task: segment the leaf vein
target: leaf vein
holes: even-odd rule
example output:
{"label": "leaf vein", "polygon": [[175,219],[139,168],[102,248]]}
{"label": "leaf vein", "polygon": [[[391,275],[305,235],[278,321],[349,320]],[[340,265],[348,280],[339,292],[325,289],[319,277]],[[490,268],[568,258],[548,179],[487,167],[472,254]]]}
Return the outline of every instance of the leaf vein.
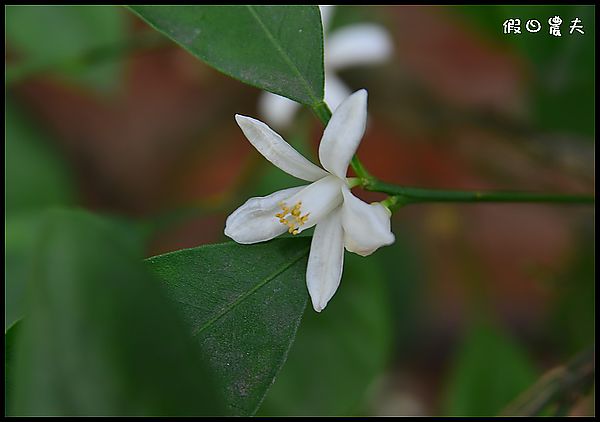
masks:
{"label": "leaf vein", "polygon": [[291,267],[306,255],[309,249],[310,248],[304,248],[300,254],[288,263],[285,264],[252,288],[240,296],[235,300],[226,306],[216,315],[210,319],[204,324],[193,331],[192,336],[196,336],[211,326],[225,315],[236,307],[247,298]]}
{"label": "leaf vein", "polygon": [[251,14],[259,24],[265,33],[269,40],[279,52],[285,61],[292,70],[299,78],[299,79],[306,89],[309,96],[312,100],[314,105],[318,103],[322,100],[316,98],[313,94],[310,83],[306,79],[284,49],[281,48],[281,47],[271,32],[264,23],[255,11],[253,6],[247,5],[247,7]]}

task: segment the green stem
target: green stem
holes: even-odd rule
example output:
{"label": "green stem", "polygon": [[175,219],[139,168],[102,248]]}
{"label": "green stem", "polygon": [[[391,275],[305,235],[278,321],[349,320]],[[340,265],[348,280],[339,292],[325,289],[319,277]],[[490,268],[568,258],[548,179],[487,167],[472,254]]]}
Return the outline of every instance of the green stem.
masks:
{"label": "green stem", "polygon": [[313,111],[317,116],[322,123],[326,126],[331,118],[332,114],[327,104],[323,101],[321,101],[311,107]]}
{"label": "green stem", "polygon": [[[491,191],[486,192],[474,191],[457,191],[404,187],[380,181],[369,173],[355,154],[350,163],[360,181],[360,185],[367,190],[385,193],[391,196],[385,200],[385,206],[392,210],[399,208],[407,204],[429,202],[463,202],[470,203],[493,202],[553,203],[576,204],[595,204],[595,197],[590,195],[575,195],[517,192]],[[326,127],[332,114],[326,103],[322,101],[312,106],[313,111]]]}
{"label": "green stem", "polygon": [[595,197],[588,195],[576,195],[554,194],[522,192],[492,191],[461,191],[429,189],[397,186],[397,185],[386,183],[372,178],[370,182],[362,186],[367,190],[376,191],[386,193],[397,198],[395,202],[401,206],[407,204],[429,202],[499,202],[556,203],[579,204],[590,204],[595,202]]}

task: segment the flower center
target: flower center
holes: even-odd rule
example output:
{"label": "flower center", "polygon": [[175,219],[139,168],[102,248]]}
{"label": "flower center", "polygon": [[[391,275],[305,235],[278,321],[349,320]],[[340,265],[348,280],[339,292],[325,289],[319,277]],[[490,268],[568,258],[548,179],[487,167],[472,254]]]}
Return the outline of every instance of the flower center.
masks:
{"label": "flower center", "polygon": [[288,232],[293,235],[297,235],[300,231],[297,229],[306,223],[310,214],[311,213],[307,213],[301,216],[301,211],[302,201],[297,202],[292,208],[288,207],[285,202],[281,201],[278,205],[279,205],[282,211],[279,213],[275,214],[275,217],[279,218],[279,222],[287,226],[288,228]]}

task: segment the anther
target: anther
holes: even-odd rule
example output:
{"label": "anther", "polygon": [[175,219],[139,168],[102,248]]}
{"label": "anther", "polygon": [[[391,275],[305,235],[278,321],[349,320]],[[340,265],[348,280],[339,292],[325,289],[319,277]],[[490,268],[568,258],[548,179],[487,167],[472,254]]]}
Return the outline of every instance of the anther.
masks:
{"label": "anther", "polygon": [[293,207],[289,207],[282,201],[278,203],[282,211],[274,215],[278,218],[280,223],[286,225],[288,228],[288,232],[293,235],[296,235],[300,233],[299,227],[305,224],[308,219],[309,213],[301,216],[301,210],[302,202],[300,201],[296,203]]}

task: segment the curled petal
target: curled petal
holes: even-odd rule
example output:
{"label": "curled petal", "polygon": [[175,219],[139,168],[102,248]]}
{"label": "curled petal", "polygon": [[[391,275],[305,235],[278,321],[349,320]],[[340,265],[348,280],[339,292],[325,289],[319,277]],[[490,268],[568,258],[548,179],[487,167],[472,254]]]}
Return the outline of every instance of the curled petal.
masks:
{"label": "curled petal", "polygon": [[334,294],[339,286],[342,274],[344,253],[343,236],[343,231],[340,216],[339,208],[332,212],[316,226],[312,240],[308,263],[306,276],[308,289],[314,309],[319,312],[325,308],[328,302]]}
{"label": "curled petal", "polygon": [[323,167],[331,173],[341,178],[345,178],[348,165],[360,142],[365,130],[367,115],[367,90],[361,89],[350,96],[342,102],[333,114],[327,126],[324,131],[319,148],[319,158]]}
{"label": "curled petal", "polygon": [[297,207],[296,218],[291,217],[287,220],[294,221],[300,221],[294,227],[299,233],[317,224],[331,212],[341,204],[343,199],[342,194],[342,186],[345,186],[342,180],[334,176],[328,176],[309,185],[301,191],[292,196],[286,201],[286,205],[290,208]]}
{"label": "curled petal", "polygon": [[358,254],[362,256],[367,256],[371,254],[380,247],[394,243],[395,237],[390,228],[390,222],[391,212],[379,203],[368,204],[353,195],[347,187],[343,187],[343,191],[344,202],[342,206],[342,220],[345,236],[344,242],[347,250]]}
{"label": "curled petal", "polygon": [[335,112],[337,108],[344,100],[350,96],[351,92],[350,88],[348,88],[342,80],[336,76],[333,72],[326,73],[325,82],[325,100],[332,112]]}
{"label": "curled petal", "polygon": [[290,125],[294,116],[300,105],[300,104],[285,97],[265,91],[259,96],[258,107],[259,113],[271,126],[278,128],[284,128]]}
{"label": "curled petal", "polygon": [[329,35],[325,47],[325,58],[327,67],[330,71],[352,66],[357,65],[382,62],[386,60],[391,56],[393,49],[392,41],[387,31],[382,26],[371,24],[354,24],[344,28],[339,29]]}
{"label": "curled petal", "polygon": [[306,186],[301,186],[278,191],[268,196],[251,198],[245,203],[233,212],[226,220],[225,235],[229,237],[238,243],[245,244],[250,244],[269,240],[281,234],[286,231],[288,227],[280,223],[280,219],[275,216],[280,210],[279,202],[287,200],[295,194],[303,190]]}
{"label": "curled petal", "polygon": [[309,161],[299,153],[278,134],[263,122],[249,117],[236,114],[235,117],[238,124],[249,141],[266,159],[285,172],[300,179],[308,181],[314,181],[322,178],[328,175],[325,171]]}

